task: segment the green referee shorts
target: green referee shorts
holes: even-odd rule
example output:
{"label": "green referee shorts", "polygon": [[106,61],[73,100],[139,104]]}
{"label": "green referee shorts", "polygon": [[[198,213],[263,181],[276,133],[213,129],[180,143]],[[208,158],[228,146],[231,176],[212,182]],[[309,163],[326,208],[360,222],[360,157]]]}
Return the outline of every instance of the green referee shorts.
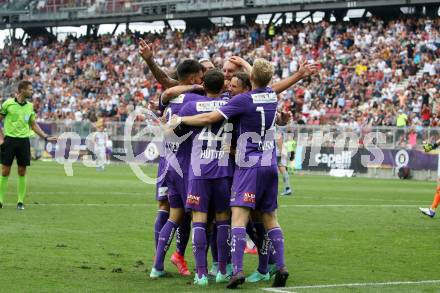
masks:
{"label": "green referee shorts", "polygon": [[31,157],[30,147],[30,143],[29,138],[18,138],[10,137],[6,136],[3,143],[0,148],[1,152],[1,164],[7,166],[11,166],[13,162],[14,158],[16,158],[18,166],[29,166]]}

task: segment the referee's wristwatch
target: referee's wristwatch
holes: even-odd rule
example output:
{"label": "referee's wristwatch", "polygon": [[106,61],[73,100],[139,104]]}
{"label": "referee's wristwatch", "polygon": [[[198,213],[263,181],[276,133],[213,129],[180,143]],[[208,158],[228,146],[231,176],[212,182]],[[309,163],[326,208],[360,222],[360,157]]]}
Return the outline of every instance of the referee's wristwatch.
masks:
{"label": "referee's wristwatch", "polygon": [[44,139],[47,143],[48,140],[48,137],[50,137],[46,135],[45,137],[44,135]]}

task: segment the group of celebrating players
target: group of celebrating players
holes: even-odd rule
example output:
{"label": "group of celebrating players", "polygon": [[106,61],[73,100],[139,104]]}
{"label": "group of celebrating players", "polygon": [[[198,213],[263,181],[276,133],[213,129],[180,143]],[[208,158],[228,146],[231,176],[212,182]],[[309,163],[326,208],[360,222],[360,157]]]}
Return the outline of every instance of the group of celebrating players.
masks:
{"label": "group of celebrating players", "polygon": [[[284,287],[289,276],[284,259],[284,237],[277,219],[278,176],[275,141],[275,125],[284,125],[291,116],[278,111],[278,100],[277,95],[305,77],[311,76],[317,71],[318,65],[304,62],[296,74],[269,86],[274,74],[273,64],[263,59],[255,59],[252,66],[240,57],[231,57],[223,65],[222,70],[217,69],[209,59],[196,60],[186,59],[177,66],[177,81],[172,79],[160,69],[154,61],[152,47],[141,39],[139,52],[158,81],[166,88],[161,97],[160,103],[167,126],[158,168],[157,199],[159,207],[154,228],[156,251],[154,264],[149,277],[156,278],[164,276],[164,260],[175,233],[177,250],[171,255],[171,262],[178,268],[180,275],[190,276],[184,257],[192,226],[192,242],[196,268],[194,284],[204,286],[208,285],[208,275],[214,275],[217,283],[227,283],[227,288],[233,289],[245,282],[267,281],[273,276],[273,287]],[[259,256],[258,270],[246,278],[243,271],[243,258],[247,234],[256,245]],[[213,259],[212,269],[208,273],[207,256],[209,245]]]}

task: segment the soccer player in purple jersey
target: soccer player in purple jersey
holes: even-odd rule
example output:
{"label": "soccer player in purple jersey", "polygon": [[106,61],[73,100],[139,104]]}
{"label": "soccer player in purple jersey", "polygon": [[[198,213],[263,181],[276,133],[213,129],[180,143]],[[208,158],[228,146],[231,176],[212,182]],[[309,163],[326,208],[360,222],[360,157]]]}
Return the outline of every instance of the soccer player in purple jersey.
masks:
{"label": "soccer player in purple jersey", "polygon": [[[186,200],[186,192],[188,160],[185,151],[188,146],[186,142],[180,144],[174,141],[165,141],[166,162],[164,168],[166,173],[165,178],[168,194],[168,200],[170,207],[169,218],[163,226],[159,233],[154,264],[150,274],[151,279],[161,277],[165,274],[164,269],[164,259],[177,228],[179,227],[179,231],[177,235],[177,251],[172,255],[171,260],[174,265],[178,268],[180,274],[186,276],[190,275],[186,263],[184,259],[184,255],[189,238],[190,230],[190,216],[185,214],[184,204]],[[180,84],[177,88],[182,88],[187,91],[192,89],[202,82],[202,66],[195,60],[188,59],[183,61],[177,68],[177,73]],[[184,104],[193,99],[182,95],[172,98],[175,88],[169,88],[162,94],[160,104],[166,106],[165,114],[166,118],[171,118],[173,113],[178,113]],[[177,159],[174,164],[173,158]]]}
{"label": "soccer player in purple jersey", "polygon": [[[159,160],[156,187],[156,199],[158,203],[158,210],[154,225],[155,251],[157,250],[160,232],[169,219],[170,207],[168,200],[168,189],[165,177],[168,168],[167,167],[165,156],[160,156]],[[190,220],[188,217],[182,227],[177,228],[176,247],[176,252],[173,253],[171,257],[171,262],[177,267],[180,274],[185,276],[190,274],[187,268],[186,262],[183,256],[189,239],[190,224]],[[153,55],[152,44],[148,44],[142,39],[140,43],[139,53],[149,67],[154,76],[164,87],[166,89],[178,84],[178,82],[168,77],[157,65],[154,61]],[[161,103],[160,108],[163,113],[167,105]],[[194,82],[190,80],[186,83]],[[153,275],[152,277],[158,277]]]}
{"label": "soccer player in purple jersey", "polygon": [[[276,119],[277,100],[276,93],[267,87],[274,73],[273,66],[267,61],[263,59],[256,59],[251,73],[252,91],[237,96],[231,99],[229,103],[213,112],[187,117],[176,118],[171,125],[177,125],[181,123],[194,126],[202,126],[207,125],[231,118],[237,118],[235,128],[237,129],[239,138],[237,142],[236,166],[233,181],[231,201],[232,217],[232,234],[231,249],[234,274],[226,288],[234,289],[245,281],[243,270],[243,253],[246,242],[246,225],[249,219],[250,210],[260,210],[263,215],[263,223],[273,247],[273,253],[276,260],[277,270],[273,284],[274,287],[284,287],[289,276],[284,261],[284,237],[276,216],[278,185],[278,176],[276,162],[274,127]],[[295,76],[298,80],[314,70],[316,65],[309,65]],[[288,88],[289,78],[281,82]]]}
{"label": "soccer player in purple jersey", "polygon": [[[227,120],[204,127],[189,127],[183,125],[175,130],[179,136],[192,130],[191,141],[192,139],[191,164],[189,171],[189,178],[186,208],[192,211],[193,227],[193,249],[197,271],[194,280],[194,285],[208,285],[207,252],[207,233],[208,211],[212,208],[215,212],[215,220],[217,225],[218,269],[216,277],[216,283],[227,282],[231,276],[227,274],[227,262],[229,258],[230,248],[228,244],[230,229],[230,210],[229,203],[231,192],[232,177],[234,170],[233,159],[229,151],[232,135],[232,125]],[[206,96],[199,100],[187,103],[178,113],[182,116],[190,116],[213,111],[228,103],[220,97],[224,83],[224,77],[221,71],[213,69],[206,72],[204,76],[204,85]]]}

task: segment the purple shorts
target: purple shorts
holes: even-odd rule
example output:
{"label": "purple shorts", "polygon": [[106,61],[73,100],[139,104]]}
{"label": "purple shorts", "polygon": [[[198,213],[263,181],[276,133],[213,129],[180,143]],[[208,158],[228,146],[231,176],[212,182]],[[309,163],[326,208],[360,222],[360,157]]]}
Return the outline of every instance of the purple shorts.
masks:
{"label": "purple shorts", "polygon": [[234,173],[230,206],[245,207],[249,207],[250,209],[265,212],[271,212],[277,209],[278,181],[278,172],[277,167],[275,164],[274,166],[270,166],[242,169],[237,168]]}
{"label": "purple shorts", "polygon": [[171,208],[185,208],[186,197],[187,193],[188,179],[188,175],[184,173],[182,178],[175,170],[169,169],[165,177],[165,180],[167,184],[168,190],[168,199]]}
{"label": "purple shorts", "polygon": [[221,212],[230,210],[231,187],[232,181],[232,177],[222,177],[224,178],[208,179],[193,179],[188,182],[188,191],[186,203],[186,209],[206,213],[210,210],[217,212]]}
{"label": "purple shorts", "polygon": [[156,201],[168,201],[168,189],[165,178],[167,176],[162,176],[167,174],[162,174],[167,170],[164,170],[164,162],[160,158],[158,166],[158,170],[156,186]]}

